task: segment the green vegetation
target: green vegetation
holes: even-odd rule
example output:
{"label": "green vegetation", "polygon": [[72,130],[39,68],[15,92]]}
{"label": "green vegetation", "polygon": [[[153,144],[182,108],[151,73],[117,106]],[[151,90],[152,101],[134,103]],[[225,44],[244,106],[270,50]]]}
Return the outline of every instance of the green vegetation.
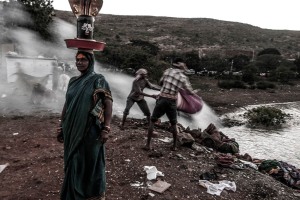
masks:
{"label": "green vegetation", "polygon": [[54,11],[52,4],[53,0],[12,0],[3,3],[3,17],[6,28],[17,28],[21,27],[37,32],[43,38],[47,40],[53,39],[50,30],[48,29],[49,25],[52,21],[52,15]]}
{"label": "green vegetation", "polygon": [[268,48],[264,49],[258,53],[258,57],[259,56],[267,54],[277,55],[281,55],[281,53],[275,48]]}
{"label": "green vegetation", "polygon": [[236,88],[240,88],[244,89],[247,88],[245,84],[244,83],[244,82],[237,80],[222,80],[224,81],[219,81],[218,84],[219,87],[222,88],[227,89]]}
{"label": "green vegetation", "polygon": [[266,81],[260,81],[256,83],[256,88],[259,89],[265,90],[269,88],[271,89],[275,89],[276,87],[276,85],[274,83]]}
{"label": "green vegetation", "polygon": [[248,111],[244,114],[244,117],[248,120],[248,124],[251,126],[256,126],[261,125],[267,127],[272,126],[276,126],[276,127],[280,126],[286,122],[286,119],[290,116],[279,109],[273,107],[269,107],[263,106],[262,107],[254,108]]}

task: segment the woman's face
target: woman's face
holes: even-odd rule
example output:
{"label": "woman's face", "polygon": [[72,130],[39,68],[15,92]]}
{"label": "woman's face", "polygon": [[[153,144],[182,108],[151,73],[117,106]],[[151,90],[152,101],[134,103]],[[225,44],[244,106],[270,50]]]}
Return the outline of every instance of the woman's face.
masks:
{"label": "woman's face", "polygon": [[80,71],[81,73],[85,73],[88,69],[89,64],[89,60],[84,56],[86,55],[84,55],[80,53],[80,55],[79,53],[76,57],[76,66],[79,72]]}

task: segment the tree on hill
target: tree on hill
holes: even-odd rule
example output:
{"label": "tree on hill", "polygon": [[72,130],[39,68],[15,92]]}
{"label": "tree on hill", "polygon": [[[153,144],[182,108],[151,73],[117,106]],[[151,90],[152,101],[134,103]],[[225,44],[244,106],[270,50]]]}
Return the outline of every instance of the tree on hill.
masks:
{"label": "tree on hill", "polygon": [[238,54],[240,55],[237,55],[233,57],[230,59],[229,60],[230,62],[233,61],[233,69],[236,71],[240,71],[246,66],[250,63],[250,58],[247,56],[242,54]]}
{"label": "tree on hill", "polygon": [[198,52],[194,51],[190,51],[192,52],[187,52],[185,55],[185,61],[187,65],[187,66],[189,69],[193,69],[197,71],[201,71],[200,66],[200,60],[198,54]]}
{"label": "tree on hill", "polygon": [[254,84],[256,77],[256,75],[258,71],[257,66],[252,63],[251,63],[243,68],[242,81],[243,81],[251,85]]}
{"label": "tree on hill", "polygon": [[292,71],[288,68],[284,66],[281,66],[277,68],[276,71],[276,77],[279,82],[283,83],[287,83],[292,79],[295,77],[294,72]]}
{"label": "tree on hill", "polygon": [[281,60],[281,56],[272,54],[265,54],[261,55],[257,58],[256,63],[257,67],[258,67],[260,72],[264,73],[272,71],[277,69],[276,68],[280,65]]}
{"label": "tree on hill", "polygon": [[214,57],[204,57],[200,59],[200,66],[201,66],[203,70],[204,68],[209,71],[215,71],[222,72],[230,69],[230,67],[229,63],[227,59],[223,59],[217,56],[212,56]]}
{"label": "tree on hill", "polygon": [[264,49],[257,54],[257,56],[265,55],[266,54],[279,55],[280,57],[281,53],[275,48],[268,48]]}
{"label": "tree on hill", "polygon": [[[300,72],[300,58],[298,58],[294,61],[295,67],[296,65],[296,70],[298,73],[299,74]],[[298,75],[298,76],[299,76],[299,75]]]}
{"label": "tree on hill", "polygon": [[42,38],[50,40],[51,38],[51,33],[48,27],[52,20],[52,16],[54,9],[52,5],[53,1],[51,0],[11,0],[5,3],[3,11],[5,12],[4,17],[5,25],[10,28],[23,27],[34,31],[39,33]]}

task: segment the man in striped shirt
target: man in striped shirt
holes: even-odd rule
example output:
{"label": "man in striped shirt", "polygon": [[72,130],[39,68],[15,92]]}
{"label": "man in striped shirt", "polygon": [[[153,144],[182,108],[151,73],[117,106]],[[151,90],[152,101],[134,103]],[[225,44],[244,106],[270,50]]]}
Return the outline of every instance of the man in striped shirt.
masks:
{"label": "man in striped shirt", "polygon": [[185,76],[183,72],[187,69],[186,65],[181,58],[176,58],[173,62],[171,68],[167,69],[160,80],[160,84],[162,87],[159,96],[152,114],[150,123],[148,131],[148,137],[146,145],[144,148],[146,150],[150,150],[150,145],[151,139],[153,135],[154,123],[161,117],[166,114],[170,122],[171,126],[171,131],[173,135],[173,145],[171,148],[172,150],[176,150],[178,129],[177,128],[177,98],[178,92],[180,88],[184,88],[191,93],[193,93],[191,85],[189,81],[188,77]]}

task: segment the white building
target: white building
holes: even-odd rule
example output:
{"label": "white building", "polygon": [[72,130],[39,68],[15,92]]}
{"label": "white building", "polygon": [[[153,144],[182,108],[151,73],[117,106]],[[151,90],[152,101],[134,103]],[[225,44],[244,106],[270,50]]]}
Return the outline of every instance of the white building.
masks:
{"label": "white building", "polygon": [[10,83],[11,82],[15,82],[17,78],[18,77],[13,74],[20,72],[20,71],[28,75],[36,77],[43,77],[48,75],[52,75],[54,66],[57,66],[57,61],[55,58],[33,57],[20,56],[14,53],[9,52],[6,56],[5,58],[6,68],[6,81]]}

